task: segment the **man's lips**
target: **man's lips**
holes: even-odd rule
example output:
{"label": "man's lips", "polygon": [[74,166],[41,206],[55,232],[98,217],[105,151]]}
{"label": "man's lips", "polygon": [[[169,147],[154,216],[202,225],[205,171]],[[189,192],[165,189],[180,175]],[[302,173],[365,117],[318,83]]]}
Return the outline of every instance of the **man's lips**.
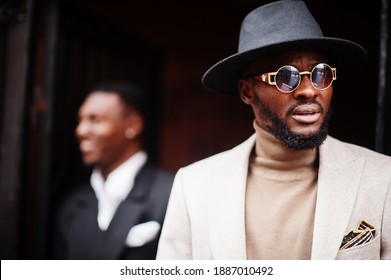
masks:
{"label": "man's lips", "polygon": [[94,151],[95,147],[94,143],[91,141],[86,140],[82,140],[79,145],[80,150],[82,153],[86,153]]}
{"label": "man's lips", "polygon": [[298,106],[292,111],[291,115],[294,120],[302,124],[311,124],[316,122],[319,120],[321,113],[321,107],[317,104],[304,104]]}

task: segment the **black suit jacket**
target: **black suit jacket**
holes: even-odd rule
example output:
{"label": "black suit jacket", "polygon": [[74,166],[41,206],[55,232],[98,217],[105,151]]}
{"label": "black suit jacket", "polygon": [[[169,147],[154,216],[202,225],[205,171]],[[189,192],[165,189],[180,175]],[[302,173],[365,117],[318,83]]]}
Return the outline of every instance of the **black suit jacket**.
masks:
{"label": "black suit jacket", "polygon": [[162,226],[174,176],[164,172],[146,163],[141,169],[136,177],[134,186],[127,198],[120,204],[109,226],[106,231],[101,231],[97,223],[98,203],[95,194],[90,183],[83,184],[61,202],[56,220],[56,228],[54,240],[54,259],[61,259],[155,259],[160,232],[153,241],[139,247],[127,247],[125,241],[130,229],[135,225],[150,221],[157,221]]}

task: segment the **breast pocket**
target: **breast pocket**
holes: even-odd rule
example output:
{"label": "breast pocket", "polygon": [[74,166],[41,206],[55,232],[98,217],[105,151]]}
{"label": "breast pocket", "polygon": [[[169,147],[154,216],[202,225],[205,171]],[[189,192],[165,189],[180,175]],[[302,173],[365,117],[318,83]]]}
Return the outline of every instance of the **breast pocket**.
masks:
{"label": "breast pocket", "polygon": [[378,234],[373,240],[368,243],[359,246],[346,249],[339,251],[339,252],[336,257],[337,260],[379,260],[380,258],[380,234]]}

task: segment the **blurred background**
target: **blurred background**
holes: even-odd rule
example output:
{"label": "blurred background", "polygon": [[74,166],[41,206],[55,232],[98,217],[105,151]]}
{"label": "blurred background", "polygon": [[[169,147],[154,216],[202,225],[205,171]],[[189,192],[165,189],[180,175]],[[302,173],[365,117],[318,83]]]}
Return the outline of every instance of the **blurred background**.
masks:
{"label": "blurred background", "polygon": [[[150,128],[147,149],[154,162],[165,170],[174,172],[182,166],[237,145],[252,134],[252,112],[235,96],[226,96],[206,91],[199,82],[204,72],[216,62],[236,52],[241,21],[248,12],[260,5],[274,1],[251,0],[227,1],[134,0],[130,1],[110,0],[7,0],[0,3],[0,259],[50,259],[52,212],[57,196],[90,173],[82,164],[74,134],[78,109],[90,87],[99,82],[109,80],[133,81],[144,86],[153,97],[150,106]],[[334,87],[335,104],[330,133],[334,137],[391,155],[391,132],[390,51],[388,23],[390,14],[387,0],[319,0],[306,2],[326,36],[350,39],[364,46],[368,52],[368,64],[358,72],[347,76],[339,76]]]}

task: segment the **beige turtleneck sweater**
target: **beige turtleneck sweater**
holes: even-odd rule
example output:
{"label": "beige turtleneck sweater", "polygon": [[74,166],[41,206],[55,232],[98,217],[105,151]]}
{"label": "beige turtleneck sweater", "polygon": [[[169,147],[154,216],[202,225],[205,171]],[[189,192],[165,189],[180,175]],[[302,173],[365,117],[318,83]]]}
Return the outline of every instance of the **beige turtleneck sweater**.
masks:
{"label": "beige turtleneck sweater", "polygon": [[300,151],[288,148],[271,134],[261,128],[254,121],[254,127],[256,131],[256,143],[255,150],[250,159],[246,193],[246,203],[245,210],[247,259],[310,259],[311,253],[315,206],[316,202],[318,165],[316,148]]}

